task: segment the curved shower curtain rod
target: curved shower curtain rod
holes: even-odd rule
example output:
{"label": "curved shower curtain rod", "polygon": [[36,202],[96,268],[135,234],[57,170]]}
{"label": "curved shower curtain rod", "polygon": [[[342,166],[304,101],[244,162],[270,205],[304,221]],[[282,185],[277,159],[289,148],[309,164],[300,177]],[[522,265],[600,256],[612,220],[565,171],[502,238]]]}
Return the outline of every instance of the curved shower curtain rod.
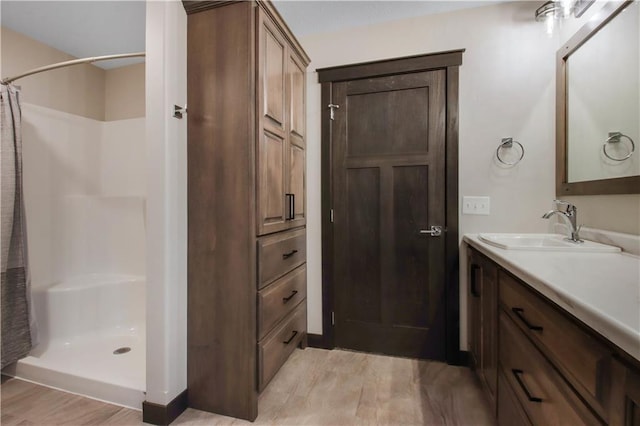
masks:
{"label": "curved shower curtain rod", "polygon": [[136,57],[142,57],[146,56],[145,52],[139,52],[135,53],[132,53],[91,57],[71,60],[37,68],[16,76],[10,77],[0,80],[0,84],[8,84],[18,79],[38,73],[69,66],[108,60]]}

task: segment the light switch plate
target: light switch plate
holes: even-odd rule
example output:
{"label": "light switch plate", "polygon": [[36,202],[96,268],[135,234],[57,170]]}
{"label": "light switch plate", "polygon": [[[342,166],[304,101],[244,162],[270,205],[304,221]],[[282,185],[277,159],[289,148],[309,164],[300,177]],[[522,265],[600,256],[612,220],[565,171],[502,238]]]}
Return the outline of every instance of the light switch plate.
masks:
{"label": "light switch plate", "polygon": [[490,197],[484,196],[463,196],[463,200],[462,213],[470,215],[490,215]]}

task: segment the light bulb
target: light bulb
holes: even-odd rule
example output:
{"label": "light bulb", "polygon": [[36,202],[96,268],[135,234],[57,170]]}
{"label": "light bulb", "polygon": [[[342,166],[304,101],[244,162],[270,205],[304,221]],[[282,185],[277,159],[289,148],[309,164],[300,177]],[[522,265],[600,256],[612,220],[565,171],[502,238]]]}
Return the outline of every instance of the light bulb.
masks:
{"label": "light bulb", "polygon": [[547,16],[545,20],[547,36],[548,35],[550,38],[553,34],[555,20],[552,14],[551,14]]}

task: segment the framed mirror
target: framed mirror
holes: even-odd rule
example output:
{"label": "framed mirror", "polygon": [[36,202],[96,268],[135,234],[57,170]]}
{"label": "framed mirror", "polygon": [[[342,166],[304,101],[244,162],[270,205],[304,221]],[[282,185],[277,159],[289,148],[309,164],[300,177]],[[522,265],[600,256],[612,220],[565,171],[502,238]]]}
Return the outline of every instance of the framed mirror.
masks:
{"label": "framed mirror", "polygon": [[570,195],[621,194],[640,193],[640,94],[640,2],[636,1],[609,2],[557,52],[556,145],[556,192],[558,196]]}

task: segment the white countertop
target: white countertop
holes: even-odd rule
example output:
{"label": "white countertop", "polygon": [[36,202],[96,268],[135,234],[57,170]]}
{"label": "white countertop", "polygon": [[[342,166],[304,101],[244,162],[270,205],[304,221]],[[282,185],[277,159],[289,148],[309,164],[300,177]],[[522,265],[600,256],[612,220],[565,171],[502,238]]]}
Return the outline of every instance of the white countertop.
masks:
{"label": "white countertop", "polygon": [[640,361],[640,257],[625,253],[598,253],[546,252],[507,250],[492,246],[482,241],[474,234],[466,234],[462,240],[487,256],[554,302],[636,359]]}

